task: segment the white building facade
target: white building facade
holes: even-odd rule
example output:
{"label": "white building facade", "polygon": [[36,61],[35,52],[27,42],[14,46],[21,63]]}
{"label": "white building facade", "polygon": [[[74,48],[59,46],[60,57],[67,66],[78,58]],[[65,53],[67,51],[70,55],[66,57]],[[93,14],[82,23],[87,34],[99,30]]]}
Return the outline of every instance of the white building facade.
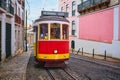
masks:
{"label": "white building facade", "polygon": [[[16,29],[16,24],[15,17],[16,19],[15,14],[15,3],[19,4],[17,2],[21,0],[0,0],[0,62],[1,62],[10,57],[11,57],[15,56],[18,49],[16,49],[17,45],[16,47],[16,40],[17,42],[16,36],[19,36],[17,35],[16,34],[16,33],[19,28],[20,32],[20,37],[18,38],[23,39],[22,34],[23,36],[23,26],[21,22],[21,25],[18,29],[18,26]],[[21,45],[22,46],[18,47],[22,49],[23,47],[23,40],[20,41]],[[22,8],[22,5],[20,9],[21,9],[23,10],[20,11],[22,12],[25,10],[23,9]],[[24,21],[24,18],[20,18],[23,19]]]}

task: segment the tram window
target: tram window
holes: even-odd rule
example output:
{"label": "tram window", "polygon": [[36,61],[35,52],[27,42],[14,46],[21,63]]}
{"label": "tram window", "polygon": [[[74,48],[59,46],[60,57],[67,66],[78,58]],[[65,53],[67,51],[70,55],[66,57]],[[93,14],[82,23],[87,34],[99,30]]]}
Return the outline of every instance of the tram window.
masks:
{"label": "tram window", "polygon": [[62,36],[63,34],[62,39],[68,39],[68,26],[67,25],[63,25],[62,32]]}
{"label": "tram window", "polygon": [[40,39],[43,39],[48,40],[48,24],[40,24]]}
{"label": "tram window", "polygon": [[60,39],[60,25],[58,24],[51,24],[50,33],[50,39]]}

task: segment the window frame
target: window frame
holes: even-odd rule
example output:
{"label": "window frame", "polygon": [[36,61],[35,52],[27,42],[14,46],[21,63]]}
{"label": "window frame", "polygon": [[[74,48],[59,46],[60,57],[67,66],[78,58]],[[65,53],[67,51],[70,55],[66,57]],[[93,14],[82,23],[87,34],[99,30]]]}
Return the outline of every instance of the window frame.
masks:
{"label": "window frame", "polygon": [[75,16],[76,8],[76,1],[73,1],[72,4],[72,16]]}
{"label": "window frame", "polygon": [[[50,26],[50,35],[49,33],[50,37],[50,40],[60,40],[61,38],[61,27],[59,23],[51,23]],[[52,33],[51,28],[57,28],[58,26],[60,31],[59,32],[59,39],[57,38],[51,38],[51,31]],[[54,25],[57,24],[57,26],[51,26]],[[57,31],[56,30],[56,32],[57,32]]]}
{"label": "window frame", "polygon": [[[40,24],[38,24],[38,30],[36,31],[38,35],[37,35],[37,39],[38,41],[43,41],[43,40],[46,41],[46,40],[49,40],[52,41],[52,40],[56,40],[57,41],[57,40],[61,40],[62,41],[62,40],[69,40],[69,25],[68,24],[60,24],[60,23],[56,23],[57,24],[57,26],[52,26],[54,23],[40,23]],[[49,34],[47,35],[47,38],[42,38],[40,36],[41,35],[41,27],[42,27],[42,25],[47,25],[48,28],[47,29],[48,29],[47,34]],[[59,30],[59,35],[58,36],[59,36],[59,38],[51,38],[51,28],[60,28],[58,29]],[[64,25],[67,26],[67,31],[65,32],[66,33],[65,35],[66,35],[66,38],[63,38],[64,37],[64,34],[63,34],[63,28],[64,28]],[[58,32],[58,31],[57,32]],[[44,32],[43,32],[44,33]],[[43,35],[44,35],[44,34]]]}
{"label": "window frame", "polygon": [[64,8],[62,6],[61,8],[61,12],[64,12]]}
{"label": "window frame", "polygon": [[[61,35],[62,39],[62,40],[69,40],[69,25],[65,24],[62,24],[62,37]],[[67,32],[65,29],[66,33],[67,38],[65,39],[64,38],[64,32],[63,31],[64,27],[68,27],[67,28]],[[64,25],[65,25],[66,26],[64,26]]]}
{"label": "window frame", "polygon": [[75,30],[76,32],[75,27],[75,21],[73,19],[72,24],[72,30],[71,34],[74,35],[75,35]]}
{"label": "window frame", "polygon": [[[48,23],[41,23],[43,24],[39,24],[38,27],[38,40],[49,40],[48,37],[49,39],[49,34],[48,33],[49,29]],[[47,34],[48,34],[45,38],[45,36],[43,36],[44,38],[43,39],[39,36],[41,36],[41,31],[40,30],[42,26],[40,25],[47,25]]]}

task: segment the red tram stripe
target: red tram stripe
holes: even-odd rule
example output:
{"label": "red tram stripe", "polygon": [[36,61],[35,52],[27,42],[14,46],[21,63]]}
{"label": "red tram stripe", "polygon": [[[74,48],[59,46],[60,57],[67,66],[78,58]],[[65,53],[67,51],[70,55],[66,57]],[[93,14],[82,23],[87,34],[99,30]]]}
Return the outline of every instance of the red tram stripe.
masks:
{"label": "red tram stripe", "polygon": [[38,53],[52,54],[54,53],[54,50],[57,50],[59,54],[68,53],[69,53],[69,41],[38,41]]}

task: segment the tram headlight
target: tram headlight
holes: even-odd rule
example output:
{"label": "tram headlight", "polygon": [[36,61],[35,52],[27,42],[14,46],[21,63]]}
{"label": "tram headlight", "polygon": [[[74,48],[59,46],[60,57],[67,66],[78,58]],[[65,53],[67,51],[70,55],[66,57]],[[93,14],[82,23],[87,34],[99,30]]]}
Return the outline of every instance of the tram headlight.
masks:
{"label": "tram headlight", "polygon": [[54,54],[57,54],[59,52],[56,50],[54,50]]}

